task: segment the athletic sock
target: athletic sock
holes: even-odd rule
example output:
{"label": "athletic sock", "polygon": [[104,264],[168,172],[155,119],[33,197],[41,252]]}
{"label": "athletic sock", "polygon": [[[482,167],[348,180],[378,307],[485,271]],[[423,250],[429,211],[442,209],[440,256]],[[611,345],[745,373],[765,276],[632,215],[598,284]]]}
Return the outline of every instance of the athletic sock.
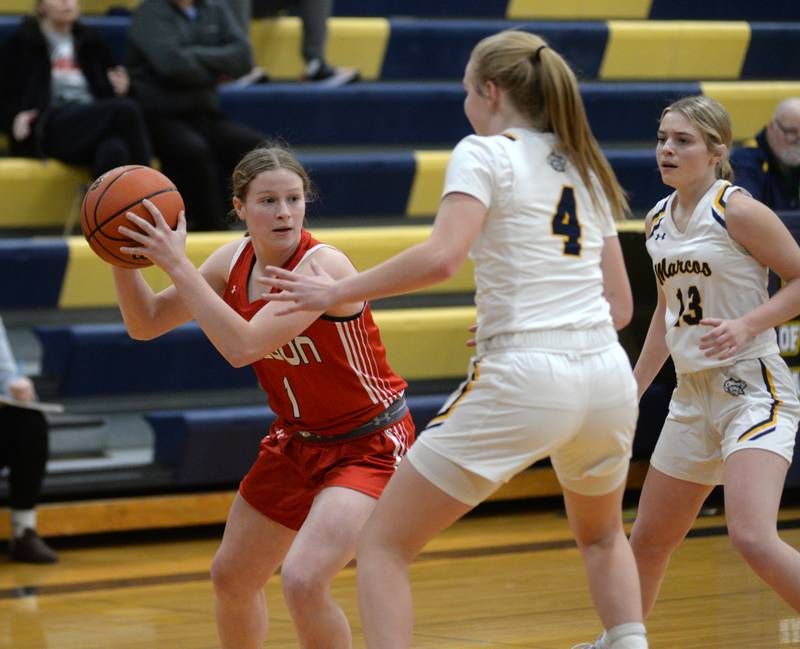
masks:
{"label": "athletic sock", "polygon": [[11,521],[13,538],[20,538],[24,533],[25,529],[30,529],[35,530],[37,524],[36,509],[24,510],[19,510],[11,509]]}
{"label": "athletic sock", "polygon": [[606,631],[603,640],[605,644],[601,644],[600,647],[606,646],[610,649],[648,649],[648,645],[645,626],[640,623],[624,623]]}

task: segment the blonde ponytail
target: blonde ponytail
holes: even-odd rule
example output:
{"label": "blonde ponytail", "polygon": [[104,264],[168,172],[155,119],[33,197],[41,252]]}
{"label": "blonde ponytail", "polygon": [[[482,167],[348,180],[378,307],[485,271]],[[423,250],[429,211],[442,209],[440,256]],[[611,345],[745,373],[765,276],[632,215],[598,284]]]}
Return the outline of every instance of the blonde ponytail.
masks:
{"label": "blonde ponytail", "polygon": [[479,86],[489,79],[505,90],[514,106],[529,118],[538,130],[551,131],[557,136],[559,151],[573,163],[597,207],[601,204],[600,191],[605,196],[615,218],[624,218],[629,209],[625,194],[591,131],[575,75],[563,58],[539,36],[515,30],[508,30],[483,39],[473,50],[472,61]]}

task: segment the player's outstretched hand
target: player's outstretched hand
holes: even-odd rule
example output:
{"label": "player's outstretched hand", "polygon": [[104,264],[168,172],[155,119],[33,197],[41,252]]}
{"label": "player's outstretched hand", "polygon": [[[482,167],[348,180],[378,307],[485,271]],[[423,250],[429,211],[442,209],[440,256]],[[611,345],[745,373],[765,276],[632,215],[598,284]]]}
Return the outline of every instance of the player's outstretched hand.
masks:
{"label": "player's outstretched hand", "polygon": [[282,315],[302,311],[325,311],[336,304],[336,300],[334,286],[336,282],[313,258],[308,265],[313,275],[302,274],[273,266],[266,266],[266,276],[259,278],[259,283],[270,289],[279,289],[279,293],[265,292],[261,296],[264,300],[287,303],[284,307],[275,313]]}
{"label": "player's outstretched hand", "polygon": [[120,226],[118,229],[121,234],[140,244],[138,247],[120,247],[121,252],[129,254],[139,254],[145,256],[168,273],[185,259],[185,245],[187,230],[184,210],[179,213],[176,229],[172,230],[160,211],[151,201],[144,199],[142,203],[152,216],[153,223],[132,212],[127,212],[126,215],[133,227]]}
{"label": "player's outstretched hand", "polygon": [[704,318],[698,324],[712,328],[700,338],[699,347],[704,352],[706,357],[716,357],[722,361],[733,357],[736,353],[753,335],[741,319],[727,320],[712,318]]}

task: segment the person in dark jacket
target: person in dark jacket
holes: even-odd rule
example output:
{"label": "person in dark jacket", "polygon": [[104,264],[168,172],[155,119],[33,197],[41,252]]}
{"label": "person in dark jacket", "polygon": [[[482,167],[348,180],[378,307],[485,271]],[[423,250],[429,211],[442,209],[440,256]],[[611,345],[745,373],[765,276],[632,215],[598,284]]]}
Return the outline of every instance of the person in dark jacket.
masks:
{"label": "person in dark jacket", "polygon": [[234,121],[221,112],[219,107],[218,84],[241,77],[253,69],[251,48],[225,0],[144,0],[134,14],[128,35],[128,64],[134,96],[143,109],[162,170],[176,185],[186,204],[186,216],[192,230],[224,229],[222,217],[229,212],[227,179],[241,157],[265,139],[263,133]]}
{"label": "person in dark jacket", "polygon": [[129,84],[127,72],[115,64],[109,48],[98,31],[80,23],[78,0],[37,0],[35,16],[26,17],[4,43],[0,61],[0,127],[10,135],[10,150],[13,155],[32,157],[52,157],[67,163],[88,166],[95,177],[110,169],[123,164],[150,164],[151,150],[143,117],[137,105],[126,96]]}
{"label": "person in dark jacket", "polygon": [[755,145],[735,150],[731,159],[735,173],[736,183],[749,191],[754,198],[776,211],[796,210],[800,209],[800,98],[791,98],[783,101],[778,105],[772,118],[768,124],[756,137]]}
{"label": "person in dark jacket", "polygon": [[0,394],[5,400],[0,406],[0,468],[9,467],[8,479],[11,532],[9,548],[12,561],[31,563],[53,563],[59,560],[57,554],[37,533],[37,505],[41,491],[48,457],[48,442],[49,426],[44,414],[30,405],[36,398],[34,386],[31,380],[20,372],[2,319],[0,319]]}

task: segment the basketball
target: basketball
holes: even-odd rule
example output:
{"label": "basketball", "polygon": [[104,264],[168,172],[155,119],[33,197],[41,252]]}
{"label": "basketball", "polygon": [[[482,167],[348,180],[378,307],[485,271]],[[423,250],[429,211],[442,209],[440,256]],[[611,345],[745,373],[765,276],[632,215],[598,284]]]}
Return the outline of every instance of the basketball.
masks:
{"label": "basketball", "polygon": [[81,225],[84,236],[93,251],[106,262],[122,268],[144,268],[153,264],[144,256],[127,254],[120,251],[121,247],[137,247],[138,243],[122,235],[117,229],[122,225],[135,230],[135,225],[125,215],[130,211],[152,223],[154,218],[142,203],[142,199],[148,199],[158,208],[171,228],[175,229],[180,211],[184,209],[184,203],[174,184],[165,175],[150,167],[138,165],[126,165],[109,170],[94,181],[84,197],[81,212]]}

